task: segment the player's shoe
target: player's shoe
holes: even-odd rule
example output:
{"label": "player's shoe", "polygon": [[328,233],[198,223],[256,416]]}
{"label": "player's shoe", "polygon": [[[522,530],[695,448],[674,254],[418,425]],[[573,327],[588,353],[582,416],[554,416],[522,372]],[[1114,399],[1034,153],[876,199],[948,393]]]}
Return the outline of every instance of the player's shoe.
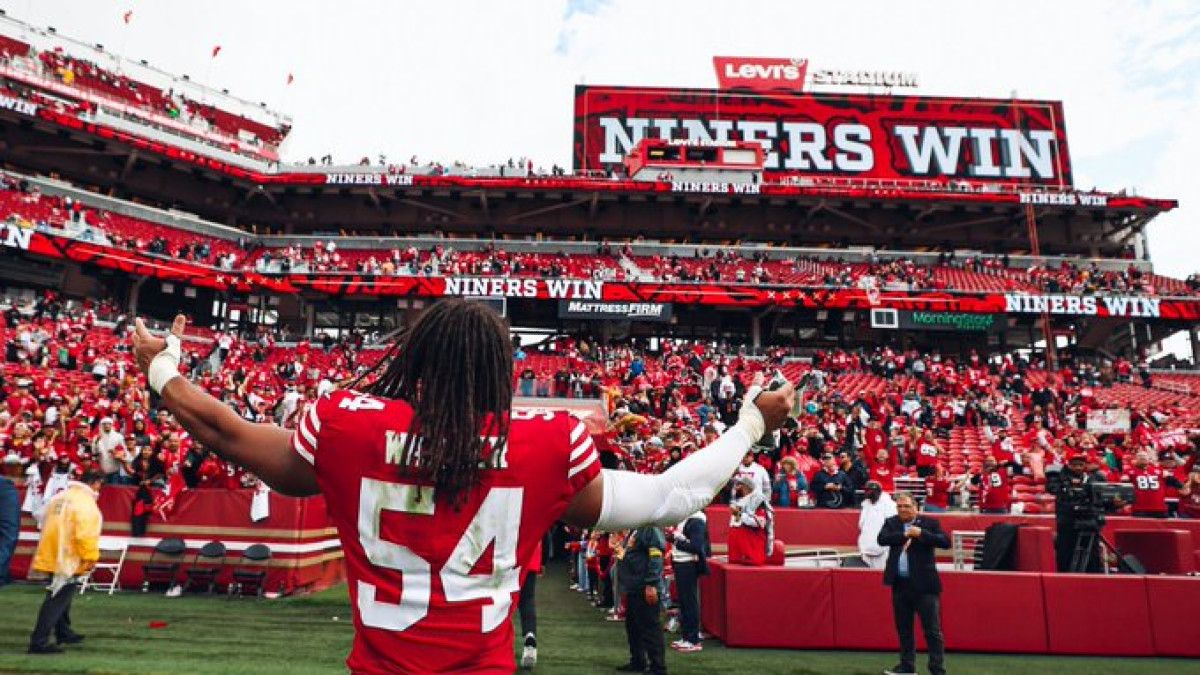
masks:
{"label": "player's shoe", "polygon": [[532,669],[536,666],[537,658],[537,653],[536,638],[533,633],[528,633],[525,638],[520,664],[521,668],[528,670]]}
{"label": "player's shoe", "polygon": [[888,669],[883,671],[884,675],[916,675],[916,671],[914,667],[905,666],[901,664],[898,664],[890,669]]}
{"label": "player's shoe", "polygon": [[672,648],[677,651],[683,653],[689,653],[702,651],[702,645],[689,642],[685,640],[682,640],[672,644]]}
{"label": "player's shoe", "polygon": [[664,632],[677,632],[679,628],[679,621],[677,617],[671,616],[664,627]]}

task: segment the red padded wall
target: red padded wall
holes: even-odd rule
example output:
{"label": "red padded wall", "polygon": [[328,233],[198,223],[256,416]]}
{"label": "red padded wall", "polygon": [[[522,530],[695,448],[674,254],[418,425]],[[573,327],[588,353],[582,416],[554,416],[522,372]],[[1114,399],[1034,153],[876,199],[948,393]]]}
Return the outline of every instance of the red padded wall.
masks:
{"label": "red padded wall", "polygon": [[[836,569],[831,572],[834,609],[834,640],[837,648],[890,650],[896,648],[897,642],[893,620],[890,589],[882,585],[882,571],[859,569]],[[918,648],[924,648],[924,640],[917,621]],[[794,573],[805,573],[805,570],[793,570]]]}
{"label": "red padded wall", "polygon": [[1017,529],[1016,556],[1015,560],[1017,570],[1024,572],[1056,572],[1056,563],[1054,545],[1055,530],[1048,527],[1031,527],[1027,526]]}
{"label": "red padded wall", "polygon": [[724,641],[727,637],[725,628],[727,613],[725,602],[726,571],[728,567],[725,563],[710,559],[709,567],[710,571],[708,575],[701,576],[699,580],[699,586],[701,598],[701,624],[706,632]]}
{"label": "red padded wall", "polygon": [[730,617],[754,617],[750,619],[726,622],[726,644],[736,647],[813,649],[827,649],[835,646],[831,570],[789,570],[784,568],[731,566],[726,569],[726,609]]}
{"label": "red padded wall", "polygon": [[1153,632],[1154,646],[1157,654],[1165,656],[1200,657],[1200,623],[1196,616],[1196,608],[1200,607],[1200,578],[1145,577],[1146,587]]}
{"label": "red padded wall", "polygon": [[1044,574],[1043,582],[1050,652],[1059,654],[1122,655],[1137,656],[1154,654],[1154,646],[1145,577],[1066,574]]}
{"label": "red padded wall", "polygon": [[1148,574],[1189,574],[1195,571],[1195,553],[1192,533],[1187,530],[1164,529],[1144,530],[1129,529],[1115,532],[1114,544],[1124,554],[1134,554],[1145,567]]}
{"label": "red padded wall", "polygon": [[946,572],[941,574],[944,590],[942,597],[942,618],[948,651],[966,651],[1026,653],[1046,653],[1048,640],[1041,575],[1012,572]]}

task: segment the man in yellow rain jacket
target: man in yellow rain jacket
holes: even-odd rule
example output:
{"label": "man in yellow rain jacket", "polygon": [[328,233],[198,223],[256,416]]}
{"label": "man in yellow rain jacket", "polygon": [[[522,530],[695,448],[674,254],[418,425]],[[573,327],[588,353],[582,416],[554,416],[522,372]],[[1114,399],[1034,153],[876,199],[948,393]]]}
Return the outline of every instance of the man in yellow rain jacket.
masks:
{"label": "man in yellow rain jacket", "polygon": [[[71,629],[69,614],[71,602],[79,587],[79,578],[89,572],[99,559],[99,541],[102,524],[102,517],[96,502],[105,477],[98,471],[89,471],[78,481],[69,482],[67,488],[54,497],[46,507],[41,536],[32,566],[34,570],[51,575],[51,579],[32,634],[28,652],[32,654],[62,653],[62,645],[82,642],[84,638]],[[59,644],[51,645],[48,640],[52,629]]]}

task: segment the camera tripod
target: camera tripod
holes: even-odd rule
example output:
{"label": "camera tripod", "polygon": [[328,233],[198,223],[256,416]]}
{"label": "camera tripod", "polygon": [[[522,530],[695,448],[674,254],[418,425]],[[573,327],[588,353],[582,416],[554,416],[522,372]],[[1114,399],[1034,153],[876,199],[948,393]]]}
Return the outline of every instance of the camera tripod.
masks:
{"label": "camera tripod", "polygon": [[[1088,529],[1075,533],[1075,545],[1069,570],[1072,573],[1089,573],[1094,556],[1101,555],[1100,549],[1112,553],[1118,562],[1118,571],[1131,574],[1144,573],[1134,569],[1112,542],[1110,542],[1098,529]],[[1101,558],[1098,562],[1104,573],[1109,574],[1108,567]]]}

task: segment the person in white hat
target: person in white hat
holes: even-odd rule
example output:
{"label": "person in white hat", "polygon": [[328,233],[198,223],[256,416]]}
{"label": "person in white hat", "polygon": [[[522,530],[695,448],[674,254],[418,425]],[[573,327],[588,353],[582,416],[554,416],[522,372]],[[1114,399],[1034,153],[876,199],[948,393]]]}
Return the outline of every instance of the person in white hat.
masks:
{"label": "person in white hat", "polygon": [[94,456],[98,459],[101,471],[105,474],[107,483],[120,483],[122,478],[120,474],[121,459],[125,454],[127,450],[126,442],[123,435],[114,429],[112,417],[103,417],[100,423],[100,428],[93,440],[92,445]]}

